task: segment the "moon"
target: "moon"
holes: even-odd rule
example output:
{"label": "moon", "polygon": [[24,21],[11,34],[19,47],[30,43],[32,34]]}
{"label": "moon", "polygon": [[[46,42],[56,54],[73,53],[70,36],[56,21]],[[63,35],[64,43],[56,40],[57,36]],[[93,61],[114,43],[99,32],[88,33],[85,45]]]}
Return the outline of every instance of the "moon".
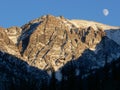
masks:
{"label": "moon", "polygon": [[103,12],[104,16],[108,16],[109,14],[109,10],[107,9],[103,9]]}

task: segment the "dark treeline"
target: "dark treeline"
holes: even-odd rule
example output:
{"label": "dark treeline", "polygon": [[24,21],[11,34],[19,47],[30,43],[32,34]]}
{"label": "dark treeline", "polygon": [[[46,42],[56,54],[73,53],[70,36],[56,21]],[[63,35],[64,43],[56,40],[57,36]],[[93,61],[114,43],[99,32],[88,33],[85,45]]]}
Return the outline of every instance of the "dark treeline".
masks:
{"label": "dark treeline", "polygon": [[[62,71],[63,77],[61,82],[58,82],[55,78],[54,76],[52,79],[53,82],[51,82],[50,87],[54,87],[50,90],[120,90],[120,57],[119,59],[114,61],[110,64],[108,64],[106,63],[104,67],[96,70],[90,71],[87,76],[81,75],[81,74],[78,76],[75,75],[75,68],[73,63],[71,62],[69,62],[71,67],[68,66],[68,68],[63,68]],[[65,75],[65,77],[64,77],[64,73]],[[66,79],[66,78],[64,78],[67,77],[67,80]],[[66,71],[67,70],[69,71]]]}
{"label": "dark treeline", "polygon": [[[30,66],[25,62],[24,61],[17,58],[8,54],[2,54],[0,51],[0,90],[120,90],[120,58],[117,60],[111,60],[114,61],[108,64],[107,62],[104,67],[98,69],[92,70],[86,73],[84,73],[83,67],[79,67],[75,64],[77,63],[79,65],[77,61],[75,60],[71,61],[66,64],[61,68],[61,72],[62,76],[61,81],[59,81],[56,79],[55,72],[52,73],[51,78],[50,77],[47,73],[47,72],[34,67]],[[76,67],[79,71],[80,68],[80,70],[79,74],[76,74]]]}

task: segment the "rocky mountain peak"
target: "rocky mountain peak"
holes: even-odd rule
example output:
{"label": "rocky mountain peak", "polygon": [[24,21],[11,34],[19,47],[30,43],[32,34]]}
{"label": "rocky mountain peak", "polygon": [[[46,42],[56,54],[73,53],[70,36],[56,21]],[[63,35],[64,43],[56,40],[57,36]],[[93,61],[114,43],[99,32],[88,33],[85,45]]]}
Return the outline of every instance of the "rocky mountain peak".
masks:
{"label": "rocky mountain peak", "polygon": [[19,27],[14,27],[16,26],[8,28],[5,30],[5,31],[10,39],[15,43],[13,44],[17,44],[17,40],[21,33],[22,29]]}
{"label": "rocky mountain peak", "polygon": [[[21,27],[0,28],[0,76],[1,74],[0,81],[0,89],[3,90],[60,90],[74,90],[74,89],[78,90],[82,88],[82,90],[96,90],[96,87],[99,85],[100,90],[106,89],[103,87],[111,86],[119,79],[120,71],[119,73],[120,67],[120,28],[99,23],[91,21],[81,20],[71,20],[67,19],[62,16],[57,17],[50,15],[45,15],[41,17],[33,20],[32,20],[26,24]],[[109,80],[112,82],[109,86],[109,81]],[[107,86],[105,81],[108,81]],[[87,84],[90,86],[86,88]],[[94,84],[91,86],[91,82]],[[119,84],[115,84],[118,86],[119,88]],[[113,79],[117,76],[115,80]],[[114,89],[116,90],[116,85]],[[106,86],[103,86],[104,83]]]}
{"label": "rocky mountain peak", "polygon": [[76,27],[73,23],[70,22],[70,20],[66,19],[63,17],[57,17],[50,15],[45,15],[47,16],[42,16],[41,18],[30,21],[29,23],[23,26],[22,27],[22,32],[18,40],[18,47],[20,52],[22,56],[30,65],[37,66],[38,68],[47,69],[52,67],[55,71],[57,70],[70,60],[79,58],[84,51],[86,49],[95,50],[97,44],[100,43],[101,39],[105,36],[105,33],[103,29],[97,27],[97,30],[92,27],[92,26],[81,28]]}
{"label": "rocky mountain peak", "polygon": [[[12,27],[1,31],[5,32],[4,33],[4,35],[1,34],[2,37],[5,42],[7,41],[8,42],[12,44],[12,46],[16,48],[16,49],[12,51],[17,51],[20,57],[21,58],[29,63],[29,65],[30,65],[46,70],[51,68],[52,70],[56,71],[69,61],[78,59],[83,54],[85,50],[89,49],[90,50],[96,54],[100,52],[101,48],[105,48],[102,46],[103,42],[102,44],[103,37],[106,37],[113,41],[114,43],[118,44],[119,42],[110,36],[115,36],[115,35],[113,32],[112,34],[110,28],[116,32],[117,29],[119,32],[119,28],[117,27],[110,26],[95,22],[82,20],[71,20],[67,19],[62,16],[57,17],[50,15],[45,15],[41,17],[36,19],[35,19],[24,25],[21,28],[17,27]],[[2,48],[7,46],[10,50],[10,45],[5,44]],[[116,35],[119,35],[119,33],[117,32],[118,34]]]}
{"label": "rocky mountain peak", "polygon": [[2,28],[0,28],[0,51],[9,53],[10,54],[18,56],[20,55],[18,50],[17,47],[18,46],[15,46],[14,42],[10,39],[8,34],[6,33],[6,29]]}

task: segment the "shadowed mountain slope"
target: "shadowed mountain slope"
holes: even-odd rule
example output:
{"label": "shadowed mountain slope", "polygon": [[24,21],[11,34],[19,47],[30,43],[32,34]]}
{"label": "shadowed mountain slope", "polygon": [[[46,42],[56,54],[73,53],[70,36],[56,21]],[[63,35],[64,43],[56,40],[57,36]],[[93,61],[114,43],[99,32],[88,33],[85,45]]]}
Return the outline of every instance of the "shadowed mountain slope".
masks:
{"label": "shadowed mountain slope", "polygon": [[[32,80],[37,80],[38,87],[37,88],[42,84],[44,87],[44,83],[39,84],[39,82],[45,82],[42,78],[44,75],[47,80],[45,81],[51,83],[56,86],[56,82],[58,87],[61,87],[61,84],[59,82],[65,81],[64,84],[68,78],[70,73],[74,73],[76,77],[74,77],[74,78],[78,77],[83,79],[88,77],[89,76],[89,72],[93,70],[94,71],[95,69],[95,73],[100,69],[106,68],[106,64],[112,64],[112,62],[116,62],[119,60],[120,54],[120,28],[106,25],[95,22],[90,21],[78,20],[69,20],[63,17],[64,16],[57,17],[50,15],[46,15],[31,21],[21,27],[12,27],[7,29],[3,28],[0,28],[0,62],[2,66],[1,67],[9,72],[11,76],[8,79],[8,82],[10,79],[10,82],[15,83],[13,79],[17,76],[19,77],[15,78],[16,79],[20,77],[21,81],[18,80],[18,82],[23,82],[24,81],[28,84],[29,79],[33,76]],[[8,78],[6,75],[8,75],[6,71],[0,71],[1,74],[2,72],[2,77]],[[51,87],[50,86],[51,90],[53,90],[57,87]],[[26,63],[22,66],[21,67],[21,62]],[[32,71],[34,67],[37,71]],[[0,82],[2,83],[4,79],[3,78]],[[37,79],[37,75],[41,76]],[[19,73],[14,72],[14,70],[18,72]],[[12,72],[14,76],[12,78]],[[29,66],[31,68],[28,70]],[[6,80],[5,78],[5,82],[7,81],[7,78]],[[84,88],[83,90],[88,90]],[[2,89],[0,90],[4,90],[6,89]],[[73,72],[69,72],[72,71],[73,69]],[[32,83],[32,81],[29,82]],[[70,61],[70,66],[69,64]],[[23,75],[21,74],[24,73]]]}

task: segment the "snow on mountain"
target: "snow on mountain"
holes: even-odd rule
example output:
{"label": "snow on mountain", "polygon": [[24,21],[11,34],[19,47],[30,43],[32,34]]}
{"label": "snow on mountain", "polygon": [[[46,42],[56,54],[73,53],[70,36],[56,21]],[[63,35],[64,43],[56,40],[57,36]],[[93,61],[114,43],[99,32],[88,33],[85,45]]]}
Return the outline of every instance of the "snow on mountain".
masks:
{"label": "snow on mountain", "polygon": [[116,29],[113,29],[105,30],[107,36],[118,44],[120,45],[120,28]]}
{"label": "snow on mountain", "polygon": [[[6,53],[13,55],[19,58],[28,63],[28,66],[26,66],[27,72],[30,72],[31,68],[29,67],[32,66],[45,71],[52,77],[52,74],[55,73],[55,78],[59,81],[60,81],[64,78],[66,80],[68,79],[74,74],[78,77],[81,74],[85,74],[81,77],[87,77],[89,72],[93,70],[101,68],[105,66],[106,62],[110,64],[111,63],[117,60],[120,56],[120,27],[111,26],[91,21],[81,20],[70,20],[65,18],[61,16],[60,17],[56,17],[51,15],[46,15],[39,18],[35,19],[31,21],[19,28],[20,27],[13,27],[6,29],[0,29],[1,30],[0,35],[0,51]],[[75,73],[71,72],[73,70],[74,72]]]}
{"label": "snow on mountain", "polygon": [[21,28],[17,27],[9,27],[11,28],[7,28],[5,31],[10,39],[16,44],[17,44],[17,40],[20,35],[20,34],[22,30]]}
{"label": "snow on mountain", "polygon": [[107,25],[100,23],[92,21],[82,20],[78,20],[74,19],[72,20],[68,20],[77,27],[78,27],[82,28],[80,27],[85,28],[91,26],[92,26],[96,31],[98,27],[103,29],[104,30],[115,29],[119,29],[120,27],[112,26]]}
{"label": "snow on mountain", "polygon": [[99,28],[103,29],[106,33],[107,37],[108,37],[113,40],[118,44],[120,45],[120,37],[119,39],[120,35],[120,27],[115,26],[111,26],[103,24],[96,22],[92,21],[80,20],[76,20],[72,19],[74,20],[68,20],[77,27],[80,28],[78,27],[83,28],[85,28],[90,26],[94,28],[94,30],[98,30],[98,28]]}

